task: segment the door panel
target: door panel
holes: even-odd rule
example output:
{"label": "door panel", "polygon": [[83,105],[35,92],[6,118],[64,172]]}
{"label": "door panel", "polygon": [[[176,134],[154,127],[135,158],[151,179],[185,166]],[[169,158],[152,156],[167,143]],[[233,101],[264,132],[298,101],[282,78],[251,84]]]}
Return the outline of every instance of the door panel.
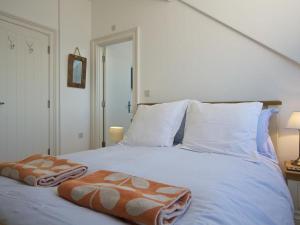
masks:
{"label": "door panel", "polygon": [[[19,151],[19,159],[29,154],[38,153],[42,153],[47,154],[47,150],[49,145],[49,139],[48,126],[49,118],[47,105],[48,97],[48,74],[47,61],[48,55],[46,50],[47,48],[47,38],[45,42],[43,38],[32,36],[28,34],[21,39],[21,46],[23,46],[23,54],[24,68],[18,72],[19,80],[17,89],[19,90],[18,95],[18,102],[17,106],[21,109],[16,110],[24,113],[19,113],[19,117],[20,129],[18,129],[19,134],[18,149],[22,149],[22,146],[26,146],[26,151]],[[32,47],[33,51],[29,49],[33,43]]]}
{"label": "door panel", "polygon": [[105,64],[105,100],[106,104],[105,109],[105,130],[106,144],[109,145],[115,144],[110,140],[109,133],[109,126],[120,126],[124,127],[125,133],[131,123],[132,113],[128,109],[128,103],[131,102],[131,78],[132,56],[132,41],[111,45],[106,47],[105,52],[106,57]]}
{"label": "door panel", "polygon": [[[1,49],[0,58],[0,99],[5,99],[5,105],[0,105],[0,125],[4,124],[0,128],[0,161],[15,160],[23,158],[34,153],[42,153],[46,154],[49,146],[49,110],[47,106],[47,102],[49,97],[49,66],[49,56],[47,52],[48,41],[48,37],[40,33],[29,30],[18,26],[3,22],[0,22],[0,45]],[[11,48],[9,38],[14,44],[14,48]]]}
{"label": "door panel", "polygon": [[16,149],[16,142],[11,140],[15,137],[17,127],[16,120],[17,111],[16,108],[16,91],[17,69],[16,65],[18,64],[17,59],[17,55],[18,37],[17,33],[9,29],[1,24],[0,31],[1,40],[0,47],[1,45],[0,58],[0,98],[4,105],[0,105],[0,138],[1,160],[9,160],[17,158],[17,152],[12,149]]}

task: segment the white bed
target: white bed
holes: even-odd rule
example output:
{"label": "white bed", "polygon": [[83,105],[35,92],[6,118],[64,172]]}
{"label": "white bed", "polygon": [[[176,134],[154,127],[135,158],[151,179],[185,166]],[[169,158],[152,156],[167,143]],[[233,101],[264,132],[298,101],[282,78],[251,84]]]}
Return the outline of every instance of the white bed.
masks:
{"label": "white bed", "polygon": [[[193,196],[191,206],[185,215],[176,224],[183,225],[289,225],[293,225],[293,204],[282,174],[278,165],[265,158],[260,158],[258,162],[254,163],[238,157],[222,154],[194,152],[173,147],[166,148],[132,147],[119,145],[103,149],[88,151],[68,155],[60,156],[88,165],[89,169],[88,173],[103,169],[124,172],[166,183],[190,188]],[[40,188],[28,186],[8,178],[0,177],[0,224],[7,225],[31,225],[35,224],[44,225],[122,225],[128,223],[110,216],[77,206],[58,197],[56,193],[56,188]]]}

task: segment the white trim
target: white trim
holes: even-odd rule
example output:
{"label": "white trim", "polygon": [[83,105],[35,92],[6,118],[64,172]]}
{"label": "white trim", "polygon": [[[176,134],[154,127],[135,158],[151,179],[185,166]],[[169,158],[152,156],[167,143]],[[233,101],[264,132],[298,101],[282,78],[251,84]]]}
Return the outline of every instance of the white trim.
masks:
{"label": "white trim", "polygon": [[60,108],[59,101],[59,73],[57,65],[58,65],[58,56],[57,45],[58,41],[57,32],[53,29],[47,27],[15,16],[2,11],[0,11],[0,20],[19,26],[38,32],[42,33],[48,37],[50,49],[49,62],[49,99],[51,103],[50,111],[49,116],[49,137],[50,151],[52,155],[60,154],[60,129],[59,112]]}
{"label": "white trim", "polygon": [[137,27],[125,31],[94,39],[91,42],[91,132],[90,147],[93,149],[101,147],[101,142],[100,137],[102,137],[102,133],[101,124],[103,123],[102,119],[101,104],[102,94],[100,90],[100,85],[102,82],[102,77],[101,72],[102,64],[101,55],[102,47],[111,44],[122,42],[128,40],[132,40],[133,44],[133,84],[132,107],[133,113],[136,111],[139,100],[139,92],[140,94],[139,85],[139,28]]}

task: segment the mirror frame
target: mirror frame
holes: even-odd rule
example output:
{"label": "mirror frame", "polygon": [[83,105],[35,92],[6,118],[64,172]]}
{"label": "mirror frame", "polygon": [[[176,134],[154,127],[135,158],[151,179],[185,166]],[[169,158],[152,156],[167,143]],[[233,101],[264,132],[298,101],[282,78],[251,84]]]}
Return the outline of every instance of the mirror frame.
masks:
{"label": "mirror frame", "polygon": [[[86,69],[87,59],[83,57],[77,55],[71,54],[69,54],[68,59],[68,77],[67,86],[69,87],[80,88],[84,89],[85,88],[86,80]],[[75,60],[83,62],[82,63],[81,79],[81,83],[77,83],[73,82],[73,65]]]}

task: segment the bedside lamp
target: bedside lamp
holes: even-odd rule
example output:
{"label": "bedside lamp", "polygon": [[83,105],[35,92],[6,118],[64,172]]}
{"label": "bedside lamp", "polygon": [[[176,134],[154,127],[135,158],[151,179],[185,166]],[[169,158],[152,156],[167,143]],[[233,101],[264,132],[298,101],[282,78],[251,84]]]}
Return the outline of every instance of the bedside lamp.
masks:
{"label": "bedside lamp", "polygon": [[124,129],[123,127],[119,127],[113,126],[109,128],[109,133],[111,140],[115,142],[116,143],[120,142],[123,138],[124,134]]}
{"label": "bedside lamp", "polygon": [[299,134],[299,154],[297,159],[292,162],[292,165],[300,166],[300,112],[293,112],[290,117],[288,123],[287,128],[296,129],[298,130]]}

